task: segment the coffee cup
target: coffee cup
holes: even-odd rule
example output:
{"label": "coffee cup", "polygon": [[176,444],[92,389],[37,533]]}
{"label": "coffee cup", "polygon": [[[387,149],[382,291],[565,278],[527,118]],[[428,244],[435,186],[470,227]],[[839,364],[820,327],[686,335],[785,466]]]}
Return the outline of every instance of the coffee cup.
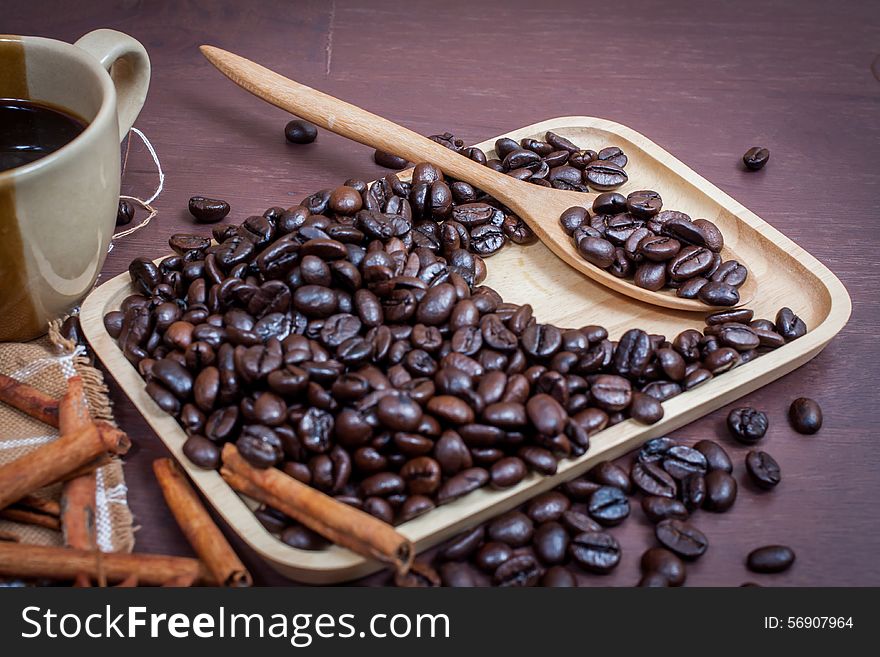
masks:
{"label": "coffee cup", "polygon": [[[0,35],[0,99],[12,104],[21,100],[21,105],[9,108],[53,112],[81,125],[77,134],[49,153],[0,171],[0,341],[24,341],[45,333],[48,322],[71,311],[93,286],[103,265],[114,230],[120,191],[121,166],[120,145],[141,110],[149,87],[150,63],[144,47],[129,35],[102,28],[87,34],[73,44],[41,37]],[[36,143],[21,145],[22,150],[43,148],[40,129],[29,131]],[[1,138],[15,149],[14,137],[6,135]]]}

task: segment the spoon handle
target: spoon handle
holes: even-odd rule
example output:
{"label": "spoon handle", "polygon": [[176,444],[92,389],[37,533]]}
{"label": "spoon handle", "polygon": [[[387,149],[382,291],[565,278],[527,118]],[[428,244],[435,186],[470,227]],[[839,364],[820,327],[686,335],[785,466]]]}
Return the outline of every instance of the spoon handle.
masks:
{"label": "spoon handle", "polygon": [[413,162],[428,161],[439,167],[445,174],[476,186],[506,203],[516,200],[518,181],[456,153],[421,135],[358,107],[294,81],[249,60],[213,46],[204,45],[199,48],[208,61],[235,83],[256,96],[280,108],[290,112],[330,131],[373,148],[403,157]]}

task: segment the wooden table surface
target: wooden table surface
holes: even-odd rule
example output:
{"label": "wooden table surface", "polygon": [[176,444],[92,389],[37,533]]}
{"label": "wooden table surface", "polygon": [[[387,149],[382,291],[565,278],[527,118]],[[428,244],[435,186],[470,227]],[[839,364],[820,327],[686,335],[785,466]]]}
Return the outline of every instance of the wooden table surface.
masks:
{"label": "wooden table surface", "polygon": [[[167,235],[192,228],[185,204],[194,193],[227,198],[237,221],[273,205],[290,206],[315,190],[355,177],[370,179],[382,173],[364,147],[322,132],[314,145],[286,145],[282,131],[288,116],[234,87],[201,59],[196,46],[206,42],[239,52],[303,82],[363,106],[425,134],[450,130],[470,143],[553,116],[584,114],[613,119],[645,134],[814,254],[841,278],[853,298],[853,315],[847,327],[816,360],[743,400],[768,412],[772,427],[763,446],[780,461],[785,479],[776,491],[763,495],[743,483],[742,448],[731,443],[722,426],[726,408],[674,434],[686,438],[719,437],[735,457],[741,495],[731,513],[700,515],[699,524],[713,546],[689,571],[689,585],[737,585],[746,580],[789,585],[880,585],[878,378],[878,194],[880,180],[880,13],[872,3],[811,0],[711,3],[700,1],[496,1],[206,1],[7,2],[0,30],[74,40],[91,29],[109,26],[141,39],[153,60],[150,96],[136,124],[152,140],[167,175],[155,223],[117,244],[106,261],[102,281],[124,271],[133,256],[165,254]],[[137,529],[137,551],[191,552],[167,512],[149,466],[167,451],[123,395],[114,389],[116,416],[136,444],[124,467]],[[638,580],[638,557],[651,541],[649,527],[638,511],[616,532],[627,556],[612,576],[589,579],[591,584],[630,585]],[[797,565],[781,576],[750,576],[742,562],[750,548],[779,541],[797,549]],[[797,436],[784,420],[789,402],[800,395],[817,399],[825,411],[825,427],[814,437]],[[157,184],[153,165],[142,144],[131,144],[122,192],[146,198]],[[738,162],[743,152],[752,145],[767,146],[773,154],[766,170],[748,174]],[[286,584],[239,541],[235,543],[260,584]]]}

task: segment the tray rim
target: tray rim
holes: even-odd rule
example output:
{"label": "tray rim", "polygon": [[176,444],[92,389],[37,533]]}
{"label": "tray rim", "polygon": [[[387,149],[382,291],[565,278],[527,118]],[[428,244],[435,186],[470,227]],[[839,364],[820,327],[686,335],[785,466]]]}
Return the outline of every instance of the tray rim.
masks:
{"label": "tray rim", "polygon": [[[481,489],[397,527],[399,532],[414,542],[419,552],[475,524],[515,506],[537,494],[588,470],[599,459],[613,458],[630,450],[635,444],[672,431],[797,368],[817,355],[847,322],[851,312],[851,300],[841,281],[812,255],[645,136],[624,125],[604,119],[585,116],[556,117],[514,130],[476,145],[490,150],[499,136],[519,137],[557,128],[597,128],[629,140],[731,213],[788,254],[819,280],[830,303],[825,319],[801,338],[664,403],[665,416],[658,424],[646,426],[629,419],[592,437],[591,450],[577,459],[561,462],[557,474],[544,477],[533,474],[513,488],[500,491]],[[105,367],[220,516],[256,552],[279,573],[304,583],[327,584],[350,580],[382,569],[380,564],[333,545],[320,553],[301,550],[285,545],[258,523],[246,500],[230,489],[217,472],[194,467],[182,454],[181,445],[186,436],[174,418],[164,413],[146,393],[140,376],[122,354],[103,326],[103,314],[117,307],[122,298],[131,292],[128,274],[124,272],[94,289],[82,304],[80,318],[84,334]]]}

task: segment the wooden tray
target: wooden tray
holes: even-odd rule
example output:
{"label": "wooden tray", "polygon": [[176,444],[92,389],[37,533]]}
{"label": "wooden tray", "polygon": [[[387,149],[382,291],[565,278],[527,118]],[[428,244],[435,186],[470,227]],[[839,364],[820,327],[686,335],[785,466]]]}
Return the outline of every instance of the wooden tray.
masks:
{"label": "wooden tray", "polygon": [[[550,129],[584,148],[599,149],[610,144],[622,147],[628,156],[629,183],[620,190],[624,194],[636,189],[654,189],[661,193],[665,207],[708,219],[719,225],[727,241],[761,283],[752,307],[756,316],[773,319],[778,308],[789,305],[808,325],[808,335],[663,403],[665,417],[650,427],[628,420],[593,436],[590,451],[578,459],[560,462],[558,474],[546,478],[533,474],[515,487],[503,491],[479,490],[404,524],[399,528],[421,551],[588,470],[595,462],[617,457],[653,437],[663,435],[746,394],[795,369],[817,355],[848,320],[851,310],[850,297],[841,282],[811,255],[644,136],[620,124],[592,117],[561,117],[522,128],[506,135],[518,141],[526,136],[540,139]],[[219,514],[257,552],[281,573],[302,582],[325,584],[353,579],[379,569],[380,565],[336,546],[315,553],[288,547],[264,529],[250,511],[255,505],[229,488],[217,472],[197,469],[180,452],[186,436],[174,419],[160,410],[146,392],[141,378],[103,327],[103,314],[118,309],[123,298],[132,292],[128,274],[123,274],[98,287],[85,301],[80,314],[83,331],[100,359]],[[703,328],[702,315],[650,306],[608,290],[568,267],[541,244],[524,247],[510,245],[488,260],[488,283],[507,301],[532,304],[537,320],[571,328],[595,323],[607,327],[613,339],[632,326],[671,337],[686,328]],[[491,155],[495,139],[477,144]]]}

